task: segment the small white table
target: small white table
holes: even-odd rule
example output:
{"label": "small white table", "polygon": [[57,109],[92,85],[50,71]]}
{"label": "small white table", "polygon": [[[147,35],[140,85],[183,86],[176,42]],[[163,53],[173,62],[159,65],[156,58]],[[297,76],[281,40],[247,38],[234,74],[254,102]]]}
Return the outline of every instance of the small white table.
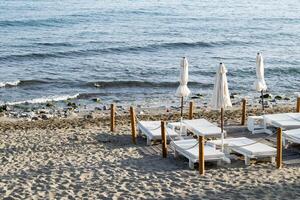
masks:
{"label": "small white table", "polygon": [[187,135],[187,130],[186,125],[182,122],[170,122],[172,123],[168,123],[167,126],[175,132],[176,127],[177,128],[181,128],[181,129],[182,133],[181,131],[180,136],[183,135]]}
{"label": "small white table", "polygon": [[264,120],[263,116],[249,116],[247,122],[247,126],[248,130],[252,132],[252,134],[260,133],[264,133],[265,131]]}

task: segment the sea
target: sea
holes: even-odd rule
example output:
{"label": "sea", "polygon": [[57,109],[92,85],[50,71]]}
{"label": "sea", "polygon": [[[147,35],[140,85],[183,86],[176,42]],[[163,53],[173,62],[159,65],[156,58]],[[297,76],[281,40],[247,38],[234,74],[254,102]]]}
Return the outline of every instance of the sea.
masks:
{"label": "sea", "polygon": [[189,60],[189,81],[188,86],[193,93],[189,98],[197,96],[208,102],[211,98],[215,74],[220,62],[225,63],[230,93],[249,98],[259,98],[260,93],[255,91],[253,86],[256,76],[256,54],[261,51],[265,62],[265,78],[268,88],[268,93],[284,96],[293,99],[300,90],[300,0],[287,0],[283,1],[273,0],[264,1],[258,0],[189,0],[185,1],[177,0],[164,1],[160,0],[62,0],[0,0],[0,104],[34,104],[71,99],[87,104],[96,98],[104,104],[114,102],[122,104],[167,104],[178,101],[175,92],[179,84],[180,61],[184,55]]}

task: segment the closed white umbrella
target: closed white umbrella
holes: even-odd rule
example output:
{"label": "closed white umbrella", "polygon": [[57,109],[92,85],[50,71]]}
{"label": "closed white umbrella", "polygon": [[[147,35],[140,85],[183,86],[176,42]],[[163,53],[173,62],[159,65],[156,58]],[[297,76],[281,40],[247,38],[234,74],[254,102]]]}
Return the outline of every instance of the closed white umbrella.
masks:
{"label": "closed white umbrella", "polygon": [[229,93],[227,79],[227,75],[226,77],[227,70],[224,64],[222,63],[220,63],[219,67],[216,74],[215,79],[213,94],[211,104],[212,108],[218,110],[220,109],[221,111],[221,121],[222,141],[222,152],[223,150],[224,128],[224,109],[227,107],[232,107],[232,106]]}
{"label": "closed white umbrella", "polygon": [[180,84],[176,91],[176,96],[180,97],[181,99],[181,118],[183,114],[183,98],[189,96],[191,92],[187,86],[188,82],[188,61],[186,57],[183,57],[182,62],[181,60],[180,71]]}
{"label": "closed white umbrella", "polygon": [[180,70],[180,84],[176,91],[176,96],[180,97],[181,99],[181,121],[182,123],[183,113],[183,102],[184,98],[189,96],[191,92],[187,86],[188,82],[188,61],[186,57],[183,57],[182,61],[181,59]]}
{"label": "closed white umbrella", "polygon": [[264,109],[264,104],[263,100],[264,100],[263,96],[263,92],[267,90],[267,86],[265,81],[264,78],[264,63],[263,58],[261,54],[262,53],[257,53],[256,62],[256,73],[257,79],[255,81],[254,86],[256,90],[257,91],[261,92],[262,106],[263,111]]}

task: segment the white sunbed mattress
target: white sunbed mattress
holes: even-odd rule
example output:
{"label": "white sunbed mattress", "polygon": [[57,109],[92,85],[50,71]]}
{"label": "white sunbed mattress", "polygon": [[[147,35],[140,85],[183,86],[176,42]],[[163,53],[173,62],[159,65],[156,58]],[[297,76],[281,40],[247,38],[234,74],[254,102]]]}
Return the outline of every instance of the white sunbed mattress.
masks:
{"label": "white sunbed mattress", "polygon": [[300,127],[299,129],[295,129],[286,131],[283,131],[283,133],[284,137],[285,137],[289,140],[296,143],[300,144]]}
{"label": "white sunbed mattress", "polygon": [[[161,121],[139,121],[138,124],[138,128],[151,139],[161,139]],[[175,132],[171,129],[167,127],[166,128],[167,140],[168,138],[169,137],[173,137],[171,138],[178,136],[178,133]]]}
{"label": "white sunbed mattress", "polygon": [[221,128],[220,128],[212,123],[208,121],[205,119],[194,119],[192,120],[184,120],[183,122],[189,130],[193,132],[193,133],[197,135],[208,136],[217,135],[221,135]]}
{"label": "white sunbed mattress", "polygon": [[[195,161],[198,161],[199,155],[199,144],[196,144],[199,142],[195,139],[185,139],[187,140],[182,140],[172,141],[171,144],[176,150],[185,156]],[[217,150],[213,147],[206,145],[204,147],[204,159],[209,161],[210,160],[218,160],[224,157],[224,153],[218,150]]]}
{"label": "white sunbed mattress", "polygon": [[278,114],[271,114],[265,115],[263,116],[266,123],[269,124],[279,127],[284,128],[300,128],[300,113],[282,113]]}
{"label": "white sunbed mattress", "polygon": [[[276,155],[277,152],[276,149],[265,144],[261,143],[256,143],[256,141],[250,139],[245,137],[240,137],[238,138],[232,138],[224,139],[223,143],[233,150],[238,152],[241,153],[245,154],[249,156],[267,156]],[[209,141],[209,143],[214,144],[218,146],[221,146],[222,141],[220,140],[212,140],[214,141]]]}

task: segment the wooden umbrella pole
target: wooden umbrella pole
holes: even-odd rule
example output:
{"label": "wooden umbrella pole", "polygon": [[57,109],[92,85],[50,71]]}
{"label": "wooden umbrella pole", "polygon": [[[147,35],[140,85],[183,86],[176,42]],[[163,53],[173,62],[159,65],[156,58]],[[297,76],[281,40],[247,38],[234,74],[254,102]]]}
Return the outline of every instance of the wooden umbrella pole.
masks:
{"label": "wooden umbrella pole", "polygon": [[110,128],[111,132],[114,132],[115,130],[115,111],[116,109],[115,104],[111,104],[111,121]]}
{"label": "wooden umbrella pole", "polygon": [[181,97],[181,117],[183,117],[183,97]]}
{"label": "wooden umbrella pole", "polygon": [[224,128],[224,108],[221,108],[221,131],[223,134]]}
{"label": "wooden umbrella pole", "polygon": [[189,120],[192,120],[193,119],[194,107],[194,103],[195,102],[191,101],[189,107]]}
{"label": "wooden umbrella pole", "polygon": [[263,90],[261,90],[261,94],[262,104],[262,109],[264,112],[264,101]]}

